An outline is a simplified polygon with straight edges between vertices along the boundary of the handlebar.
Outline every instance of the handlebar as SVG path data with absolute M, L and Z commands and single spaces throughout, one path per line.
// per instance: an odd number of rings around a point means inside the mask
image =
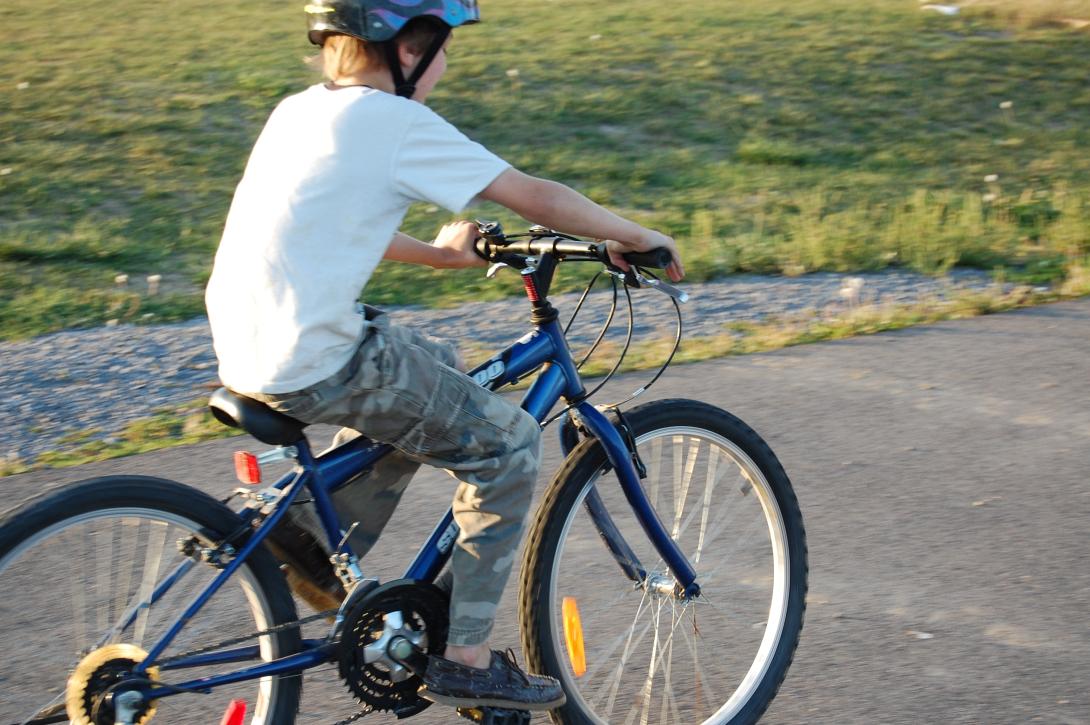
M 539 226 L 531 227 L 528 234 L 510 238 L 505 235 L 499 222 L 478 222 L 479 236 L 475 244 L 475 252 L 484 259 L 495 264 L 502 264 L 523 269 L 531 256 L 542 260 L 546 255 L 554 261 L 594 261 L 603 264 L 614 274 L 622 274 L 609 257 L 606 242 L 590 242 L 573 237 Z M 646 252 L 630 252 L 622 255 L 631 268 L 624 273 L 625 284 L 631 287 L 648 287 L 656 289 L 682 302 L 688 301 L 687 293 L 661 280 L 644 276 L 636 267 L 662 269 L 672 263 L 672 255 L 668 249 L 660 247 Z M 551 282 L 552 268 L 551 264 L 547 276 Z M 546 280 L 545 289 L 550 285 Z
M 622 404 L 630 401 L 653 385 L 673 359 L 679 347 L 682 335 L 682 316 L 679 302 L 687 302 L 689 294 L 659 279 L 649 272 L 643 273 L 649 268 L 664 269 L 672 263 L 673 257 L 668 248 L 658 248 L 643 252 L 632 252 L 621 255 L 630 267 L 622 272 L 610 258 L 606 243 L 585 241 L 542 226 L 533 226 L 524 234 L 506 236 L 499 222 L 477 222 L 478 235 L 473 249 L 481 258 L 493 264 L 486 275 L 491 278 L 501 267 L 515 267 L 520 274 L 533 309 L 531 320 L 537 326 L 556 324 L 558 313 L 546 298 L 559 261 L 595 261 L 604 265 L 611 278 L 613 289 L 613 304 L 597 339 L 576 366 L 577 371 L 590 358 L 604 338 L 614 318 L 617 302 L 617 278 L 622 278 L 628 303 L 628 331 L 624 346 L 613 368 L 591 392 L 580 395 L 578 401 L 584 401 L 599 391 L 620 368 L 631 343 L 634 324 L 634 310 L 626 287 L 651 288 L 670 296 L 677 315 L 677 331 L 673 348 L 663 365 L 650 381 L 633 392 Z M 561 334 L 566 335 L 588 294 L 602 273 L 600 270 L 591 280 Z M 572 409 L 576 403 L 572 401 L 569 406 L 546 421 L 545 426 Z
M 478 223 L 480 236 L 476 243 L 476 253 L 487 261 L 510 263 L 517 257 L 539 257 L 544 254 L 552 254 L 557 260 L 586 261 L 596 261 L 613 268 L 605 242 L 589 242 L 540 227 L 531 227 L 528 239 L 508 239 L 498 222 Z M 629 264 L 647 268 L 664 269 L 673 260 L 667 248 L 657 248 L 649 251 L 624 253 L 623 257 Z

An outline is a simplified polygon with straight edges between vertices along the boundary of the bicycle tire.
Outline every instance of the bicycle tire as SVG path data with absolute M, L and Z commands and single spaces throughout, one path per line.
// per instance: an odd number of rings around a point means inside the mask
M 697 624 L 697 607 L 703 597 L 719 596 L 720 580 L 704 581 L 715 568 L 735 565 L 709 549 L 703 563 L 694 562 L 690 532 L 695 513 L 680 527 L 681 513 L 675 515 L 672 533 L 696 568 L 703 595 L 689 604 L 634 587 L 608 552 L 581 506 L 592 487 L 605 502 L 607 494 L 623 502 L 618 481 L 609 474 L 605 452 L 596 439 L 585 439 L 574 448 L 546 490 L 528 534 L 520 583 L 519 606 L 522 643 L 531 670 L 557 677 L 565 687 L 569 702 L 551 714 L 556 723 L 630 722 L 639 707 L 637 722 L 677 722 L 740 725 L 756 722 L 770 704 L 785 677 L 798 643 L 804 616 L 808 569 L 805 533 L 797 499 L 785 471 L 767 444 L 745 423 L 725 411 L 697 401 L 674 399 L 649 402 L 624 414 L 644 460 L 653 470 L 652 452 L 662 461 L 673 455 L 673 472 L 690 481 L 672 489 L 676 511 L 699 486 L 690 485 L 698 468 L 692 462 L 706 440 L 710 460 L 726 453 L 743 474 L 738 489 L 744 499 L 748 483 L 767 527 L 773 560 L 770 607 L 754 658 L 741 681 L 724 703 L 707 694 L 714 691 L 705 666 L 697 661 L 696 649 L 709 637 Z M 625 622 L 626 588 L 641 599 L 633 623 L 620 633 L 624 646 L 618 659 L 614 652 L 621 647 L 618 638 L 597 642 L 602 661 L 591 679 L 593 664 L 580 676 L 563 634 L 563 593 L 571 591 L 579 613 L 587 610 L 594 625 L 580 629 L 579 647 L 592 644 L 601 629 Z M 707 526 L 711 505 L 719 506 L 720 491 L 732 492 L 718 482 L 720 462 L 703 466 L 706 478 L 696 560 L 714 529 Z M 645 668 L 631 653 L 642 609 L 654 618 L 654 644 Z M 610 508 L 629 543 L 653 552 L 642 530 L 613 512 L 631 510 L 627 503 Z M 682 664 L 674 659 L 675 637 L 693 653 L 693 683 L 676 678 Z M 664 472 L 651 470 L 643 483 L 645 492 L 656 485 L 654 502 L 661 519 L 665 511 L 655 501 L 670 492 L 654 482 Z M 730 669 L 719 661 L 736 656 L 733 647 L 716 647 L 712 672 Z M 597 591 L 612 580 L 621 581 L 620 596 L 609 603 Z M 659 647 L 660 617 L 667 607 L 673 620 L 666 643 Z M 701 620 L 733 622 L 716 606 L 702 609 Z M 629 696 L 633 704 L 628 719 L 613 713 L 618 700 Z M 655 560 L 659 573 L 667 571 L 656 554 L 639 558 L 645 566 Z M 570 584 L 561 569 L 570 559 L 577 571 Z M 764 601 L 743 591 L 737 600 Z M 738 538 L 743 547 L 758 548 L 759 544 Z M 608 673 L 610 679 L 597 680 L 598 673 Z M 640 681 L 635 691 L 630 679 Z
M 41 552 L 58 559 L 58 566 L 80 571 L 71 558 L 85 552 L 49 549 L 73 538 L 89 541 L 89 552 L 97 563 L 119 563 L 119 571 L 140 572 L 144 579 L 156 582 L 171 531 L 192 531 L 201 541 L 218 543 L 240 527 L 240 517 L 224 504 L 192 487 L 160 478 L 120 475 L 85 480 L 46 492 L 0 517 L 0 581 L 8 580 L 12 587 L 5 587 L 5 600 L 25 595 L 44 610 L 52 606 L 53 599 L 44 599 L 38 590 L 42 580 L 54 581 L 57 577 L 42 576 L 24 555 Z M 237 636 L 297 620 L 294 601 L 273 556 L 259 546 L 183 631 L 193 630 L 216 641 L 223 639 L 220 620 L 207 625 L 200 620 L 219 596 L 224 595 L 216 610 L 225 612 L 227 621 L 239 607 L 226 611 L 237 600 L 250 610 L 242 613 L 251 629 L 228 633 Z M 258 698 L 249 700 L 253 723 L 289 725 L 295 721 L 301 694 L 301 675 L 285 675 L 237 685 L 258 688 Z M 90 586 L 75 582 L 68 593 L 105 609 L 108 599 L 111 615 L 124 610 L 134 601 L 128 581 L 122 587 L 98 572 L 89 575 Z M 196 701 L 183 693 L 162 700 L 155 721 L 191 722 L 208 718 L 190 709 L 195 703 L 203 708 L 204 694 Z M 302 645 L 299 627 L 287 627 L 260 639 L 264 659 L 274 659 L 301 651 Z M 100 541 L 145 544 L 149 553 L 155 544 L 146 541 L 148 533 L 155 542 L 162 538 L 160 555 L 152 569 L 147 553 L 142 567 L 137 556 L 129 560 L 111 553 L 107 561 Z M 17 607 L 0 608 L 0 623 L 20 619 Z M 169 679 L 161 672 L 160 680 L 177 682 L 190 679 L 190 671 L 180 670 Z M 11 645 L 24 631 L 0 631 L 0 640 Z M 219 572 L 206 565 L 197 565 L 198 578 L 214 576 Z M 140 626 L 140 618 L 121 633 L 127 641 Z M 20 646 L 44 650 L 49 642 L 23 641 Z M 153 611 L 143 619 L 150 633 L 159 615 Z M 2 692 L 0 701 L 14 708 L 14 692 Z M 49 697 L 55 693 L 58 682 L 39 683 Z M 180 615 L 182 610 L 163 609 L 164 623 Z M 4 689 L 15 684 L 1 675 Z M 87 637 L 89 642 L 102 635 L 100 630 Z M 57 622 L 58 635 L 69 622 Z M 58 651 L 70 645 L 65 642 L 56 644 Z M 113 607 L 114 597 L 126 606 Z M 72 616 L 73 623 L 82 617 L 78 612 Z M 30 587 L 14 587 L 21 581 Z M 104 582 L 115 586 L 98 587 Z

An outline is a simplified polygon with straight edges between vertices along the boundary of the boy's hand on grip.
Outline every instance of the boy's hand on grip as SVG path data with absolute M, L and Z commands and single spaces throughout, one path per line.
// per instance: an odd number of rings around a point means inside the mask
M 452 268 L 481 267 L 486 266 L 487 262 L 475 252 L 475 243 L 478 236 L 478 225 L 469 221 L 458 221 L 444 225 L 433 243 L 434 247 L 445 250 L 447 257 L 445 266 Z
M 642 238 L 635 242 L 621 242 L 613 240 L 605 240 L 612 264 L 625 271 L 629 269 L 629 263 L 624 259 L 623 254 L 631 252 L 644 252 L 659 248 L 664 248 L 668 250 L 673 261 L 665 268 L 668 277 L 676 283 L 684 277 L 684 267 L 675 242 L 671 237 L 653 230 L 645 229 Z

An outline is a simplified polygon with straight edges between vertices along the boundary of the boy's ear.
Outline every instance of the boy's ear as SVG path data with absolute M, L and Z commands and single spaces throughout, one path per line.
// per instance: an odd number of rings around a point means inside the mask
M 420 59 L 421 55 L 414 52 L 408 43 L 397 43 L 399 61 L 402 67 L 409 73 L 413 70 Z

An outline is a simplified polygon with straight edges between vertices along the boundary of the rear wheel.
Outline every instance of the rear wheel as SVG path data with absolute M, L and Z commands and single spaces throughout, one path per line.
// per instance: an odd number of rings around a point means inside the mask
M 0 722 L 65 722 L 65 692 L 70 675 L 86 678 L 98 659 L 111 662 L 89 677 L 87 704 L 94 707 L 96 691 L 110 685 L 111 669 L 125 668 L 125 659 L 143 656 L 219 570 L 207 564 L 193 564 L 153 605 L 138 607 L 185 560 L 176 543 L 195 536 L 200 546 L 214 547 L 241 524 L 238 516 L 223 504 L 195 489 L 168 480 L 134 476 L 113 476 L 76 483 L 29 502 L 0 520 L 0 645 L 10 656 L 0 659 Z M 297 619 L 294 603 L 273 557 L 259 547 L 193 618 L 163 654 L 166 658 Z M 174 695 L 158 702 L 154 723 L 216 722 L 232 699 L 246 699 L 253 723 L 288 724 L 294 722 L 301 689 L 301 675 L 262 678 L 216 689 L 209 695 Z M 245 643 L 258 645 L 261 659 L 272 660 L 301 650 L 299 628 L 291 627 Z M 177 683 L 244 666 L 236 663 L 198 668 L 159 668 L 158 681 Z M 30 656 L 11 656 L 16 652 L 34 653 Z
M 672 577 L 639 525 L 597 441 L 586 440 L 576 447 L 546 492 L 528 539 L 520 593 L 523 644 L 532 669 L 560 678 L 569 700 L 552 718 L 562 723 L 752 723 L 763 713 L 783 681 L 799 639 L 805 603 L 807 568 L 805 536 L 797 501 L 785 472 L 767 445 L 744 423 L 722 410 L 695 401 L 667 400 L 642 405 L 625 414 L 648 472 L 641 485 L 662 521 L 697 572 L 702 595 L 689 601 L 674 593 Z M 647 573 L 641 581 L 626 576 L 604 540 L 592 509 L 603 507 Z

